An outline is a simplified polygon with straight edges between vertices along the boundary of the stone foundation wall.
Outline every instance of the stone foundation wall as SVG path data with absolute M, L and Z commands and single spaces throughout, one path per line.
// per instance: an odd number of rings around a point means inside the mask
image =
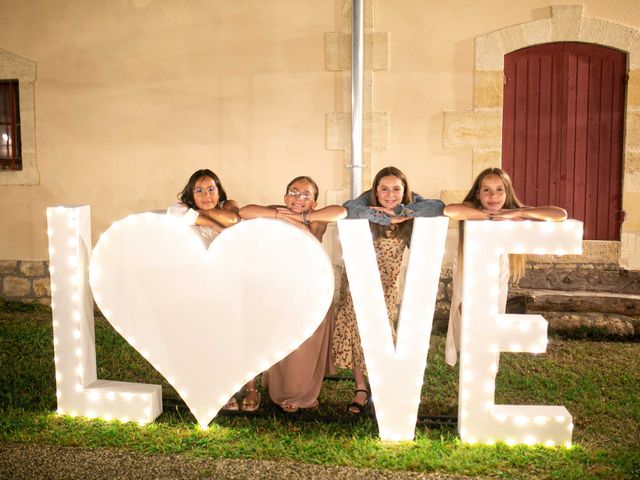
M 13 300 L 28 302 L 37 302 L 47 305 L 51 304 L 50 280 L 48 266 L 48 261 L 43 261 L 0 260 L 0 299 Z
M 620 269 L 616 264 L 584 263 L 553 263 L 529 261 L 525 275 L 514 289 L 526 289 L 593 292 L 614 292 L 622 294 L 640 295 L 640 272 Z M 0 299 L 29 302 L 36 302 L 47 305 L 51 304 L 50 281 L 47 261 L 0 260 Z M 443 323 L 448 319 L 452 290 L 452 268 L 442 268 L 434 316 L 437 323 Z M 337 266 L 335 274 L 337 279 L 341 278 L 342 269 Z M 337 286 L 336 297 L 339 290 Z
M 617 264 L 583 263 L 577 263 L 573 264 L 539 263 L 532 261 L 528 263 L 526 272 L 517 286 L 521 288 L 547 290 L 597 292 L 609 292 L 623 294 L 640 295 L 640 271 L 633 271 L 621 269 Z
M 13 301 L 36 302 L 47 305 L 51 303 L 49 268 L 49 261 L 43 261 L 0 260 L 0 299 Z M 439 284 L 435 317 L 444 319 L 448 317 L 452 286 L 452 268 L 445 268 L 442 272 Z M 335 272 L 336 279 L 341 279 L 342 267 L 336 267 Z M 336 298 L 339 290 L 336 286 Z

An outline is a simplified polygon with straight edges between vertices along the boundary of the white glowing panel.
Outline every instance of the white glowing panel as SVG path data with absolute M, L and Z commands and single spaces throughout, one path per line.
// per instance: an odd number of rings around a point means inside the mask
M 394 346 L 368 220 L 341 220 L 338 224 L 344 259 L 370 382 L 381 439 L 395 441 L 412 440 L 414 436 L 421 391 L 426 364 L 435 305 L 448 224 L 448 217 L 415 218 L 402 303 L 397 331 L 397 342 Z
M 89 206 L 67 207 L 47 208 L 54 343 L 54 357 L 56 377 L 56 390 L 58 413 L 73 416 L 79 415 L 92 418 L 99 417 L 110 420 L 115 419 L 148 423 L 162 412 L 161 387 L 156 385 L 97 380 L 96 369 L 93 303 L 88 281 L 88 264 L 91 251 L 91 228 L 90 210 Z
M 466 442 L 521 444 L 571 445 L 573 418 L 563 406 L 520 406 L 495 404 L 495 384 L 500 352 L 524 352 L 541 353 L 547 350 L 547 323 L 541 315 L 499 315 L 499 258 L 504 253 L 567 254 L 581 254 L 583 226 L 581 222 L 570 220 L 563 222 L 507 221 L 467 221 L 465 225 L 464 263 L 458 427 L 461 439 Z
M 313 334 L 322 321 L 332 301 L 334 285 L 332 264 L 320 244 L 311 234 L 280 221 L 264 219 L 245 221 L 223 231 L 207 250 L 196 227 L 186 226 L 172 216 L 146 213 L 130 216 L 113 224 L 99 239 L 91 259 L 90 280 L 96 302 L 115 329 L 159 371 L 179 393 L 201 426 L 206 426 L 230 397 L 245 383 L 283 358 Z

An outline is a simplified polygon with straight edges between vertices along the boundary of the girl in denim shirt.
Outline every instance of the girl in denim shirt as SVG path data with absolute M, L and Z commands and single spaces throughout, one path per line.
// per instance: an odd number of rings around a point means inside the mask
M 429 217 L 442 215 L 444 204 L 438 200 L 429 200 L 411 192 L 405 175 L 396 167 L 386 167 L 377 173 L 371 189 L 359 197 L 344 204 L 348 211 L 348 218 L 357 218 L 369 220 L 390 323 L 395 342 L 400 300 L 399 286 L 403 254 L 409 244 L 414 217 Z M 352 402 L 348 407 L 348 412 L 354 415 L 360 415 L 368 405 L 370 396 L 366 378 L 367 372 L 346 272 L 342 278 L 332 349 L 337 367 L 351 369 L 355 380 L 355 395 Z

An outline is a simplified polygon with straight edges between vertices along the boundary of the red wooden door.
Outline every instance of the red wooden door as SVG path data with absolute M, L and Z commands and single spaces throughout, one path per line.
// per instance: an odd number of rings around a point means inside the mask
M 528 205 L 559 205 L 566 209 L 570 217 L 584 222 L 585 240 L 620 240 L 624 104 L 626 85 L 626 54 L 606 47 L 581 43 L 565 42 L 546 44 L 530 47 L 505 55 L 505 72 L 502 157 L 503 167 L 512 177 L 515 189 L 522 201 Z

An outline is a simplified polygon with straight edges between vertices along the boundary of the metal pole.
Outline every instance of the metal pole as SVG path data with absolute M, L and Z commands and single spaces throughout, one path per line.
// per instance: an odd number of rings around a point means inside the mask
M 352 60 L 351 83 L 351 101 L 352 111 L 351 134 L 351 162 L 349 166 L 350 170 L 350 198 L 352 199 L 358 196 L 362 193 L 362 171 L 363 167 L 362 160 L 363 116 L 363 74 L 364 56 L 363 52 L 364 48 L 364 0 L 352 0 L 352 16 L 353 20 L 352 33 Z

